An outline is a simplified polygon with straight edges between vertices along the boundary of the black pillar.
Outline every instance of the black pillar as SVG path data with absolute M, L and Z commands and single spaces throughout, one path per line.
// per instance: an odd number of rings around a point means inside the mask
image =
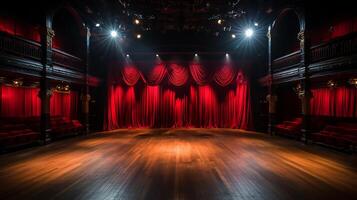
M 48 143 L 51 139 L 50 130 L 50 98 L 52 94 L 49 81 L 48 76 L 53 66 L 52 61 L 52 39 L 54 35 L 54 32 L 52 28 L 52 16 L 46 15 L 44 21 L 45 26 L 42 30 L 41 36 L 41 40 L 42 58 L 41 57 L 42 68 L 40 86 L 40 91 L 39 95 L 41 99 L 41 118 L 40 127 L 42 139 L 44 143 Z
M 310 62 L 310 42 L 309 38 L 306 33 L 306 30 L 301 30 L 298 35 L 298 39 L 300 40 L 301 58 L 300 71 L 302 72 L 300 75 L 301 81 L 300 79 L 301 90 L 299 93 L 299 98 L 301 99 L 301 103 L 302 111 L 301 109 L 302 117 L 302 125 L 301 130 L 302 136 L 302 140 L 306 143 L 308 142 L 308 138 L 309 134 L 311 131 L 311 127 L 310 104 L 310 100 L 312 97 L 310 78 L 309 68 Z
M 277 98 L 275 90 L 273 83 L 272 56 L 272 50 L 271 31 L 271 26 L 269 26 L 267 35 L 268 39 L 268 94 L 266 99 L 268 102 L 269 109 L 268 118 L 268 132 L 269 134 L 274 135 L 274 131 L 276 114 L 276 104 Z
M 90 124 L 89 123 L 89 107 L 90 97 L 89 80 L 89 76 L 90 56 L 90 36 L 91 38 L 90 30 L 87 26 L 85 30 L 86 32 L 86 41 L 85 46 L 86 50 L 85 55 L 85 80 L 84 87 L 82 95 L 82 109 L 83 121 L 85 128 L 85 132 L 86 134 L 89 133 Z

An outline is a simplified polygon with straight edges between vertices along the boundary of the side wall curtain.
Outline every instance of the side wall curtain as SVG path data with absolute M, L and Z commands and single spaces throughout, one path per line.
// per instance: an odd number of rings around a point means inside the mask
M 1 87 L 1 117 L 27 117 L 40 116 L 41 110 L 41 101 L 38 96 L 39 88 L 28 88 L 18 87 L 6 86 L 2 85 Z
M 320 116 L 343 117 L 357 117 L 357 88 L 339 87 L 334 89 L 326 88 L 312 89 L 313 97 L 310 102 L 311 108 L 311 114 Z
M 53 92 L 50 102 L 50 115 L 53 116 L 61 116 L 72 119 L 76 119 L 77 118 L 78 106 L 78 96 L 77 92 L 73 91 L 72 91 L 68 93 L 57 92 Z

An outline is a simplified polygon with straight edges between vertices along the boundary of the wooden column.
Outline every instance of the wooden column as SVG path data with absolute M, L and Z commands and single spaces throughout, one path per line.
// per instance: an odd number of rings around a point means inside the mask
M 308 142 L 308 138 L 310 131 L 311 124 L 310 109 L 310 100 L 312 97 L 309 68 L 310 62 L 310 41 L 308 36 L 307 38 L 306 30 L 301 30 L 298 35 L 298 38 L 300 42 L 301 56 L 301 63 L 300 68 L 302 73 L 300 75 L 301 80 L 300 81 L 301 89 L 299 93 L 299 97 L 301 101 L 301 105 L 302 111 L 301 109 L 302 119 L 302 126 L 301 130 L 302 134 L 302 140 L 306 143 Z
M 87 27 L 85 28 L 86 34 L 86 41 L 85 48 L 86 46 L 85 61 L 85 79 L 84 88 L 82 94 L 82 107 L 83 121 L 85 128 L 85 132 L 86 134 L 89 133 L 90 124 L 89 123 L 89 112 L 90 114 L 89 105 L 90 99 L 91 99 L 89 87 L 89 76 L 90 56 L 90 39 L 91 35 L 89 27 Z
M 266 98 L 266 99 L 268 102 L 269 109 L 268 118 L 268 133 L 272 135 L 274 134 L 274 130 L 276 114 L 276 105 L 277 97 L 275 91 L 275 89 L 273 83 L 272 56 L 272 50 L 271 31 L 271 26 L 269 26 L 267 35 L 268 39 L 268 71 L 269 75 L 268 82 L 269 80 L 268 87 L 268 94 Z
M 50 131 L 50 100 L 52 93 L 49 82 L 48 75 L 52 69 L 53 66 L 52 61 L 52 40 L 54 36 L 54 32 L 52 28 L 52 17 L 47 14 L 44 20 L 45 26 L 42 31 L 41 35 L 41 39 L 42 59 L 41 57 L 42 68 L 40 86 L 40 90 L 39 95 L 41 99 L 41 119 L 40 126 L 42 139 L 44 143 L 48 143 L 51 139 Z

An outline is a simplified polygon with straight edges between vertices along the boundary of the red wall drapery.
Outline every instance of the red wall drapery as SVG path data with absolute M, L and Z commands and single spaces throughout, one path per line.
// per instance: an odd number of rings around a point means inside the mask
M 120 128 L 155 127 L 205 127 L 209 128 L 222 127 L 237 128 L 248 129 L 251 121 L 249 85 L 242 72 L 237 73 L 237 71 L 233 66 L 225 65 L 210 72 L 201 66 L 189 66 L 190 70 L 185 66 L 177 64 L 161 64 L 154 67 L 146 73 L 139 72 L 131 73 L 135 76 L 136 84 L 128 83 L 128 77 L 114 77 L 115 81 L 111 77 L 109 83 L 116 82 L 116 84 L 109 84 L 108 89 L 108 104 L 105 117 L 104 129 L 109 130 Z M 121 73 L 122 76 L 127 76 L 129 73 Z M 195 82 L 189 81 L 190 75 Z M 140 75 L 143 81 L 138 82 Z M 213 81 L 218 84 L 209 84 Z M 129 68 L 134 67 L 130 64 Z M 164 69 L 168 69 L 166 73 Z M 109 73 L 112 75 L 116 73 Z
M 355 88 L 343 87 L 333 88 L 334 89 L 326 88 L 320 88 L 312 90 L 313 97 L 310 102 L 311 108 L 311 115 L 338 117 L 357 117 L 357 89 Z
M 38 95 L 39 91 L 39 88 L 15 87 L 2 85 L 0 86 L 1 102 L 1 117 L 36 117 L 40 116 L 41 112 L 41 100 Z M 53 92 L 51 99 L 50 112 L 51 116 L 63 116 L 69 118 L 76 119 L 78 111 L 78 94 L 72 90 L 70 93 L 63 93 Z
M 27 117 L 40 116 L 41 110 L 41 101 L 38 96 L 39 88 L 30 88 L 18 87 L 4 86 L 4 85 L 0 87 L 1 92 L 1 117 Z
M 77 93 L 73 91 L 64 93 L 55 91 L 52 95 L 50 101 L 50 115 L 53 116 L 62 116 L 71 119 L 75 119 L 77 118 L 78 106 L 78 97 Z

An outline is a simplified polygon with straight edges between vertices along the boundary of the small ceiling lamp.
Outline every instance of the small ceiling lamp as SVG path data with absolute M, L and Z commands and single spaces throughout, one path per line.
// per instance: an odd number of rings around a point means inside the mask
M 331 80 L 330 79 L 327 83 L 327 85 L 329 88 L 333 88 L 337 86 L 337 83 L 335 81 Z
M 357 89 L 357 78 L 353 78 L 349 79 L 349 84 L 351 84 L 351 85 L 356 87 Z

